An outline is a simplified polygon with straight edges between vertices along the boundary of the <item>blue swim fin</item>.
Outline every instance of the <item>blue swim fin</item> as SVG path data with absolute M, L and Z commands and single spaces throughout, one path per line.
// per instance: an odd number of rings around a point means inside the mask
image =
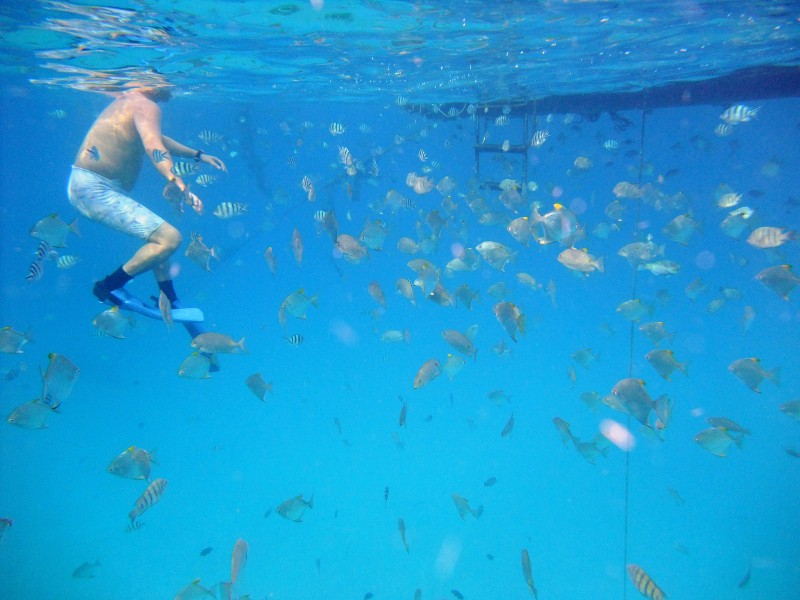
M 113 305 L 118 305 L 121 310 L 127 310 L 155 320 L 163 320 L 159 308 L 157 307 L 145 305 L 141 300 L 131 294 L 123 288 L 119 288 L 110 292 L 107 303 Z M 174 322 L 187 323 L 198 323 L 204 321 L 204 316 L 201 310 L 197 308 L 176 308 L 171 311 L 172 318 Z

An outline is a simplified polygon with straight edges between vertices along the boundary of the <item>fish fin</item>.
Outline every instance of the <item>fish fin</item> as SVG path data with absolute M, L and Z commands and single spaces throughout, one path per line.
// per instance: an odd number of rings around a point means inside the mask
M 313 492 L 310 498 L 307 503 L 308 507 L 313 509 L 313 501 L 314 497 Z
M 147 453 L 149 457 L 150 462 L 155 464 L 159 464 L 157 457 L 157 450 L 158 449 L 154 448 Z
M 74 234 L 79 237 L 81 237 L 81 234 L 78 228 L 78 218 L 76 217 L 68 226 L 69 231 L 70 231 Z
M 240 348 L 242 352 L 247 353 L 247 351 L 245 347 L 245 337 L 243 337 L 234 345 Z
M 776 386 L 780 386 L 780 375 L 781 367 L 776 367 L 767 373 L 768 377 L 772 382 Z
M 599 272 L 603 273 L 604 271 L 604 257 L 600 256 L 596 261 L 596 267 Z

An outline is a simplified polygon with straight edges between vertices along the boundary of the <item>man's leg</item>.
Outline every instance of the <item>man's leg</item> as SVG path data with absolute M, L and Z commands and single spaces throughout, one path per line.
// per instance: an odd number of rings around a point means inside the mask
M 107 277 L 95 283 L 93 291 L 95 296 L 101 301 L 106 301 L 111 291 L 121 288 L 137 275 L 160 264 L 166 264 L 168 259 L 180 245 L 182 239 L 179 231 L 168 223 L 164 222 L 149 236 L 146 243 L 136 252 L 132 258 Z

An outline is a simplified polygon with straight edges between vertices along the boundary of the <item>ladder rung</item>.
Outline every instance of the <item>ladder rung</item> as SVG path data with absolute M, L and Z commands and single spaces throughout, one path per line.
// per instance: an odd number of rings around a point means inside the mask
M 507 150 L 503 150 L 502 144 L 476 144 L 475 147 L 476 152 L 503 153 L 508 153 L 523 154 L 527 152 L 527 145 L 510 145 Z

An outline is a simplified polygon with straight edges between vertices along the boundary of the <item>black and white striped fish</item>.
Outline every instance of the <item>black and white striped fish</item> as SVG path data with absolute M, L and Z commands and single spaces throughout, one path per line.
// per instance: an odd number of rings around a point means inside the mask
M 343 146 L 338 147 L 339 155 L 339 159 L 342 164 L 347 167 L 353 165 L 353 158 L 348 148 Z
M 760 107 L 752 109 L 744 105 L 734 105 L 725 110 L 720 116 L 720 119 L 731 125 L 733 125 L 750 121 L 756 117 Z
M 77 264 L 80 260 L 79 256 L 71 255 L 63 255 L 58 257 L 56 264 L 57 268 L 65 270 L 71 268 Z
M 169 153 L 165 150 L 158 149 L 154 149 L 152 152 L 153 163 L 154 162 L 157 164 L 169 158 Z
M 133 508 L 128 515 L 132 525 L 135 524 L 137 518 L 155 504 L 159 500 L 166 488 L 168 482 L 165 478 L 160 478 L 155 480 L 148 486 L 144 492 L 136 501 Z
M 222 135 L 207 129 L 200 132 L 197 137 L 206 144 L 208 144 L 220 142 L 224 139 Z
M 535 132 L 535 133 L 532 139 L 531 146 L 534 147 L 541 147 L 546 141 L 550 134 L 547 130 L 539 130 Z
M 199 171 L 199 167 L 194 163 L 187 162 L 183 161 L 176 161 L 170 170 L 173 174 L 179 176 L 183 176 L 190 175 Z
M 336 122 L 332 122 L 329 127 L 329 131 L 333 136 L 345 134 L 346 128 L 343 124 Z
M 216 180 L 216 176 L 211 175 L 207 174 L 201 174 L 195 179 L 196 183 L 204 187 L 205 187 L 212 183 Z
M 227 219 L 240 216 L 247 212 L 247 205 L 242 203 L 234 202 L 223 202 L 218 205 L 213 212 L 214 215 L 221 219 Z
M 294 334 L 290 336 L 285 338 L 284 338 L 287 343 L 294 346 L 298 346 L 302 344 L 305 338 L 300 334 Z
M 42 278 L 44 269 L 43 260 L 37 257 L 31 264 L 29 268 L 28 274 L 25 279 L 29 284 Z

